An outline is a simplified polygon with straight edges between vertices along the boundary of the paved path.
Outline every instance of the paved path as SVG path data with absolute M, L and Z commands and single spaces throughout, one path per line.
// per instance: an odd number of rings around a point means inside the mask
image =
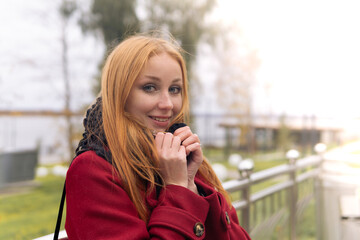
M 23 182 L 19 182 L 8 184 L 7 185 L 0 188 L 0 198 L 1 198 L 13 195 L 23 194 L 31 192 L 33 189 L 41 185 L 39 183 L 35 181 L 21 181 Z

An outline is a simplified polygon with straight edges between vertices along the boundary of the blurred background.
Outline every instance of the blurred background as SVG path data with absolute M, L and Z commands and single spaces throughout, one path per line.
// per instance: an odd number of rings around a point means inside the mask
M 223 176 L 221 170 L 217 170 L 223 181 L 239 178 L 238 170 L 227 161 L 235 155 L 254 160 L 254 172 L 286 163 L 285 153 L 291 149 L 298 149 L 301 158 L 314 154 L 314 145 L 320 142 L 326 144 L 328 149 L 335 149 L 358 140 L 360 132 L 360 111 L 356 104 L 360 101 L 358 92 L 360 55 L 360 2 L 348 0 L 307 0 L 299 1 L 277 0 L 272 1 L 260 0 L 187 0 L 181 1 L 159 0 L 32 0 L 2 1 L 0 9 L 0 228 L 0 239 L 30 239 L 51 233 L 54 229 L 58 205 L 67 167 L 82 133 L 82 119 L 87 108 L 95 99 L 99 91 L 99 78 L 104 59 L 111 48 L 125 37 L 137 32 L 147 32 L 155 29 L 171 33 L 189 54 L 185 55 L 189 71 L 192 123 L 204 146 L 204 153 L 212 164 L 225 167 L 227 171 Z M 316 239 L 316 230 L 303 230 L 309 239 Z M 30 159 L 24 166 L 24 158 Z

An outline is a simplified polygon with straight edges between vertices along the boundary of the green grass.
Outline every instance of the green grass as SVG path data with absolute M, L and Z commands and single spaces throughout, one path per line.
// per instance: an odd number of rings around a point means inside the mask
M 253 155 L 249 155 L 249 153 L 238 151 L 234 151 L 231 153 L 234 153 L 239 154 L 242 158 L 243 159 L 249 158 L 253 160 L 254 162 L 254 172 L 260 171 L 269 168 L 286 163 L 288 163 L 288 161 L 285 157 L 285 153 L 277 152 L 258 153 Z M 230 165 L 227 160 L 225 156 L 225 154 L 223 150 L 219 148 L 204 148 L 203 150 L 204 154 L 208 159 L 211 163 L 221 163 L 229 169 L 237 170 L 236 169 L 236 167 Z
M 305 240 L 315 240 L 316 238 L 316 231 L 315 202 L 316 201 L 312 200 L 304 211 L 302 215 L 298 218 L 297 231 L 297 233 L 298 239 Z
M 0 239 L 11 239 L 15 240 L 26 239 L 32 239 L 52 233 L 55 227 L 60 200 L 62 192 L 62 188 L 64 183 L 64 178 L 62 177 L 48 176 L 48 177 L 36 179 L 36 182 L 40 183 L 39 186 L 34 189 L 29 193 L 27 193 L 5 196 L 0 196 Z

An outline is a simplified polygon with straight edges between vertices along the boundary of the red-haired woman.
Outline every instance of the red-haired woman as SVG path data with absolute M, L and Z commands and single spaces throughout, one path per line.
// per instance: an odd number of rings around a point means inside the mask
M 132 36 L 119 44 L 108 57 L 102 72 L 102 85 L 101 94 L 97 101 L 88 111 L 84 123 L 85 131 L 77 149 L 75 157 L 68 171 L 66 179 L 66 207 L 67 211 L 65 228 L 69 239 L 167 239 L 171 240 L 184 239 L 251 239 L 239 225 L 236 212 L 232 207 L 229 197 L 208 162 L 204 159 L 198 136 L 187 126 L 179 128 L 172 133 L 166 132 L 172 124 L 186 122 L 189 109 L 188 105 L 187 76 L 185 64 L 179 47 L 171 41 L 149 36 Z

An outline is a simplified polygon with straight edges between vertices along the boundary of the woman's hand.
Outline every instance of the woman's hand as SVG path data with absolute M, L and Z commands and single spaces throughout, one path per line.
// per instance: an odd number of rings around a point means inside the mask
M 181 141 L 182 146 L 184 146 L 186 151 L 187 159 L 187 166 L 188 184 L 188 188 L 194 192 L 197 193 L 197 191 L 196 186 L 194 182 L 195 176 L 199 168 L 203 161 L 203 155 L 199 138 L 196 134 L 193 134 L 190 128 L 191 127 L 186 126 L 176 130 L 174 133 L 174 136 L 179 137 Z
M 179 185 L 188 188 L 188 175 L 186 155 L 185 146 L 181 146 L 181 138 L 170 133 L 160 133 L 162 132 L 156 134 L 155 141 L 157 150 L 159 158 L 160 164 L 160 169 L 161 173 L 166 185 Z

